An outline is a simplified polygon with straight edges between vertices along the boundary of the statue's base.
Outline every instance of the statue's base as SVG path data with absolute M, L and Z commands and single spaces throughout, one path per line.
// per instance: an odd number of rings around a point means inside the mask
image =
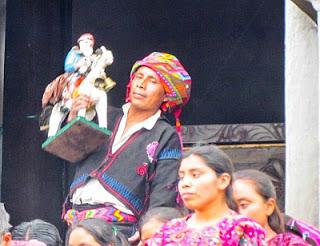
M 48 138 L 42 145 L 42 149 L 61 158 L 73 163 L 81 160 L 85 158 L 90 154 L 97 150 L 108 139 L 111 134 L 111 131 L 99 127 L 96 123 L 89 121 L 82 117 L 77 117 L 61 129 L 53 136 Z

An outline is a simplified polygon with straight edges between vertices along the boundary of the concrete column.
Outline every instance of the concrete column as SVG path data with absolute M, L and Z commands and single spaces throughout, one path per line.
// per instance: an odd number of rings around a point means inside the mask
M 320 178 L 319 165 L 319 121 L 319 107 L 320 103 L 319 98 L 319 79 L 318 34 L 317 24 L 290 0 L 286 0 L 285 17 L 285 74 L 286 138 L 286 213 L 316 226 L 319 226 L 320 219 L 319 212 L 319 197 L 320 193 L 319 182 Z

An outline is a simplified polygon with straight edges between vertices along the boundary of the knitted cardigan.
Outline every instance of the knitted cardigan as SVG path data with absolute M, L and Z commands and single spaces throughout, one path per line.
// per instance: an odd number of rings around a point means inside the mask
M 64 211 L 73 207 L 69 200 L 76 189 L 82 186 L 92 177 L 97 178 L 106 190 L 115 196 L 133 212 L 138 219 L 148 208 L 163 206 L 172 207 L 176 206 L 177 188 L 176 189 L 178 168 L 181 155 L 181 148 L 179 138 L 175 128 L 170 125 L 165 118 L 160 117 L 152 129 L 148 130 L 144 128 L 133 134 L 124 145 L 119 148 L 115 153 L 111 154 L 111 147 L 120 122 L 121 116 L 117 119 L 112 135 L 109 140 L 100 150 L 81 162 L 77 164 L 75 175 L 70 187 L 69 195 L 64 206 Z

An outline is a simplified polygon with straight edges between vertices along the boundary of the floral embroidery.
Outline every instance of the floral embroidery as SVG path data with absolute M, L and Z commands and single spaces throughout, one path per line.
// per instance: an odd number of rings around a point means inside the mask
M 147 165 L 147 163 L 143 163 L 143 164 L 137 166 L 136 169 L 136 173 L 141 176 L 145 176 L 147 172 L 148 163 Z
M 175 219 L 170 221 L 164 225 L 162 227 L 153 237 L 146 242 L 146 245 L 151 246 L 171 245 L 180 246 L 190 245 L 207 246 L 233 246 L 238 245 L 243 246 L 247 245 L 256 246 L 265 246 L 265 232 L 261 226 L 247 218 L 233 212 L 224 218 L 214 226 L 206 226 L 198 229 L 188 227 L 187 221 L 190 216 L 180 219 Z M 240 229 L 241 233 L 238 233 Z
M 304 239 L 296 235 L 289 232 L 285 232 L 277 235 L 275 237 L 268 241 L 268 246 L 283 246 L 294 245 L 305 246 L 309 245 Z
M 146 149 L 149 161 L 150 161 L 152 164 L 155 159 L 155 155 L 158 145 L 159 147 L 159 142 L 155 141 L 153 141 L 153 142 L 147 145 Z

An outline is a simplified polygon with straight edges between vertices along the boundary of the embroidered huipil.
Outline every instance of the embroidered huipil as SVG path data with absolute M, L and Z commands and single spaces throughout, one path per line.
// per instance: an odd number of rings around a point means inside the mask
M 265 231 L 260 225 L 246 217 L 233 213 L 224 218 L 214 226 L 205 226 L 201 228 L 189 228 L 187 221 L 190 217 L 171 220 L 167 223 L 150 239 L 144 244 L 148 246 L 158 246 L 162 245 L 173 246 L 184 246 L 188 245 L 193 246 L 235 246 L 239 245 L 244 246 L 261 246 L 266 245 L 265 238 Z
M 291 246 L 289 245 L 296 246 L 306 246 L 310 245 L 302 238 L 292 233 L 287 232 L 276 235 L 273 239 L 268 240 L 268 246 Z
M 73 197 L 74 193 L 90 181 L 94 179 L 98 180 L 105 190 L 120 201 L 130 211 L 138 217 L 145 211 L 150 203 L 150 207 L 161 206 L 175 206 L 177 193 L 176 188 L 178 162 L 181 156 L 181 149 L 179 139 L 175 130 L 164 118 L 160 117 L 151 129 L 143 128 L 134 133 L 117 149 L 113 153 L 111 150 L 115 138 L 115 134 L 112 135 L 108 143 L 100 149 L 97 153 L 93 154 L 80 163 L 78 163 L 74 179 L 70 187 L 69 197 Z M 118 131 L 120 119 L 118 117 L 113 133 Z M 68 209 L 73 205 L 66 203 L 64 209 Z

